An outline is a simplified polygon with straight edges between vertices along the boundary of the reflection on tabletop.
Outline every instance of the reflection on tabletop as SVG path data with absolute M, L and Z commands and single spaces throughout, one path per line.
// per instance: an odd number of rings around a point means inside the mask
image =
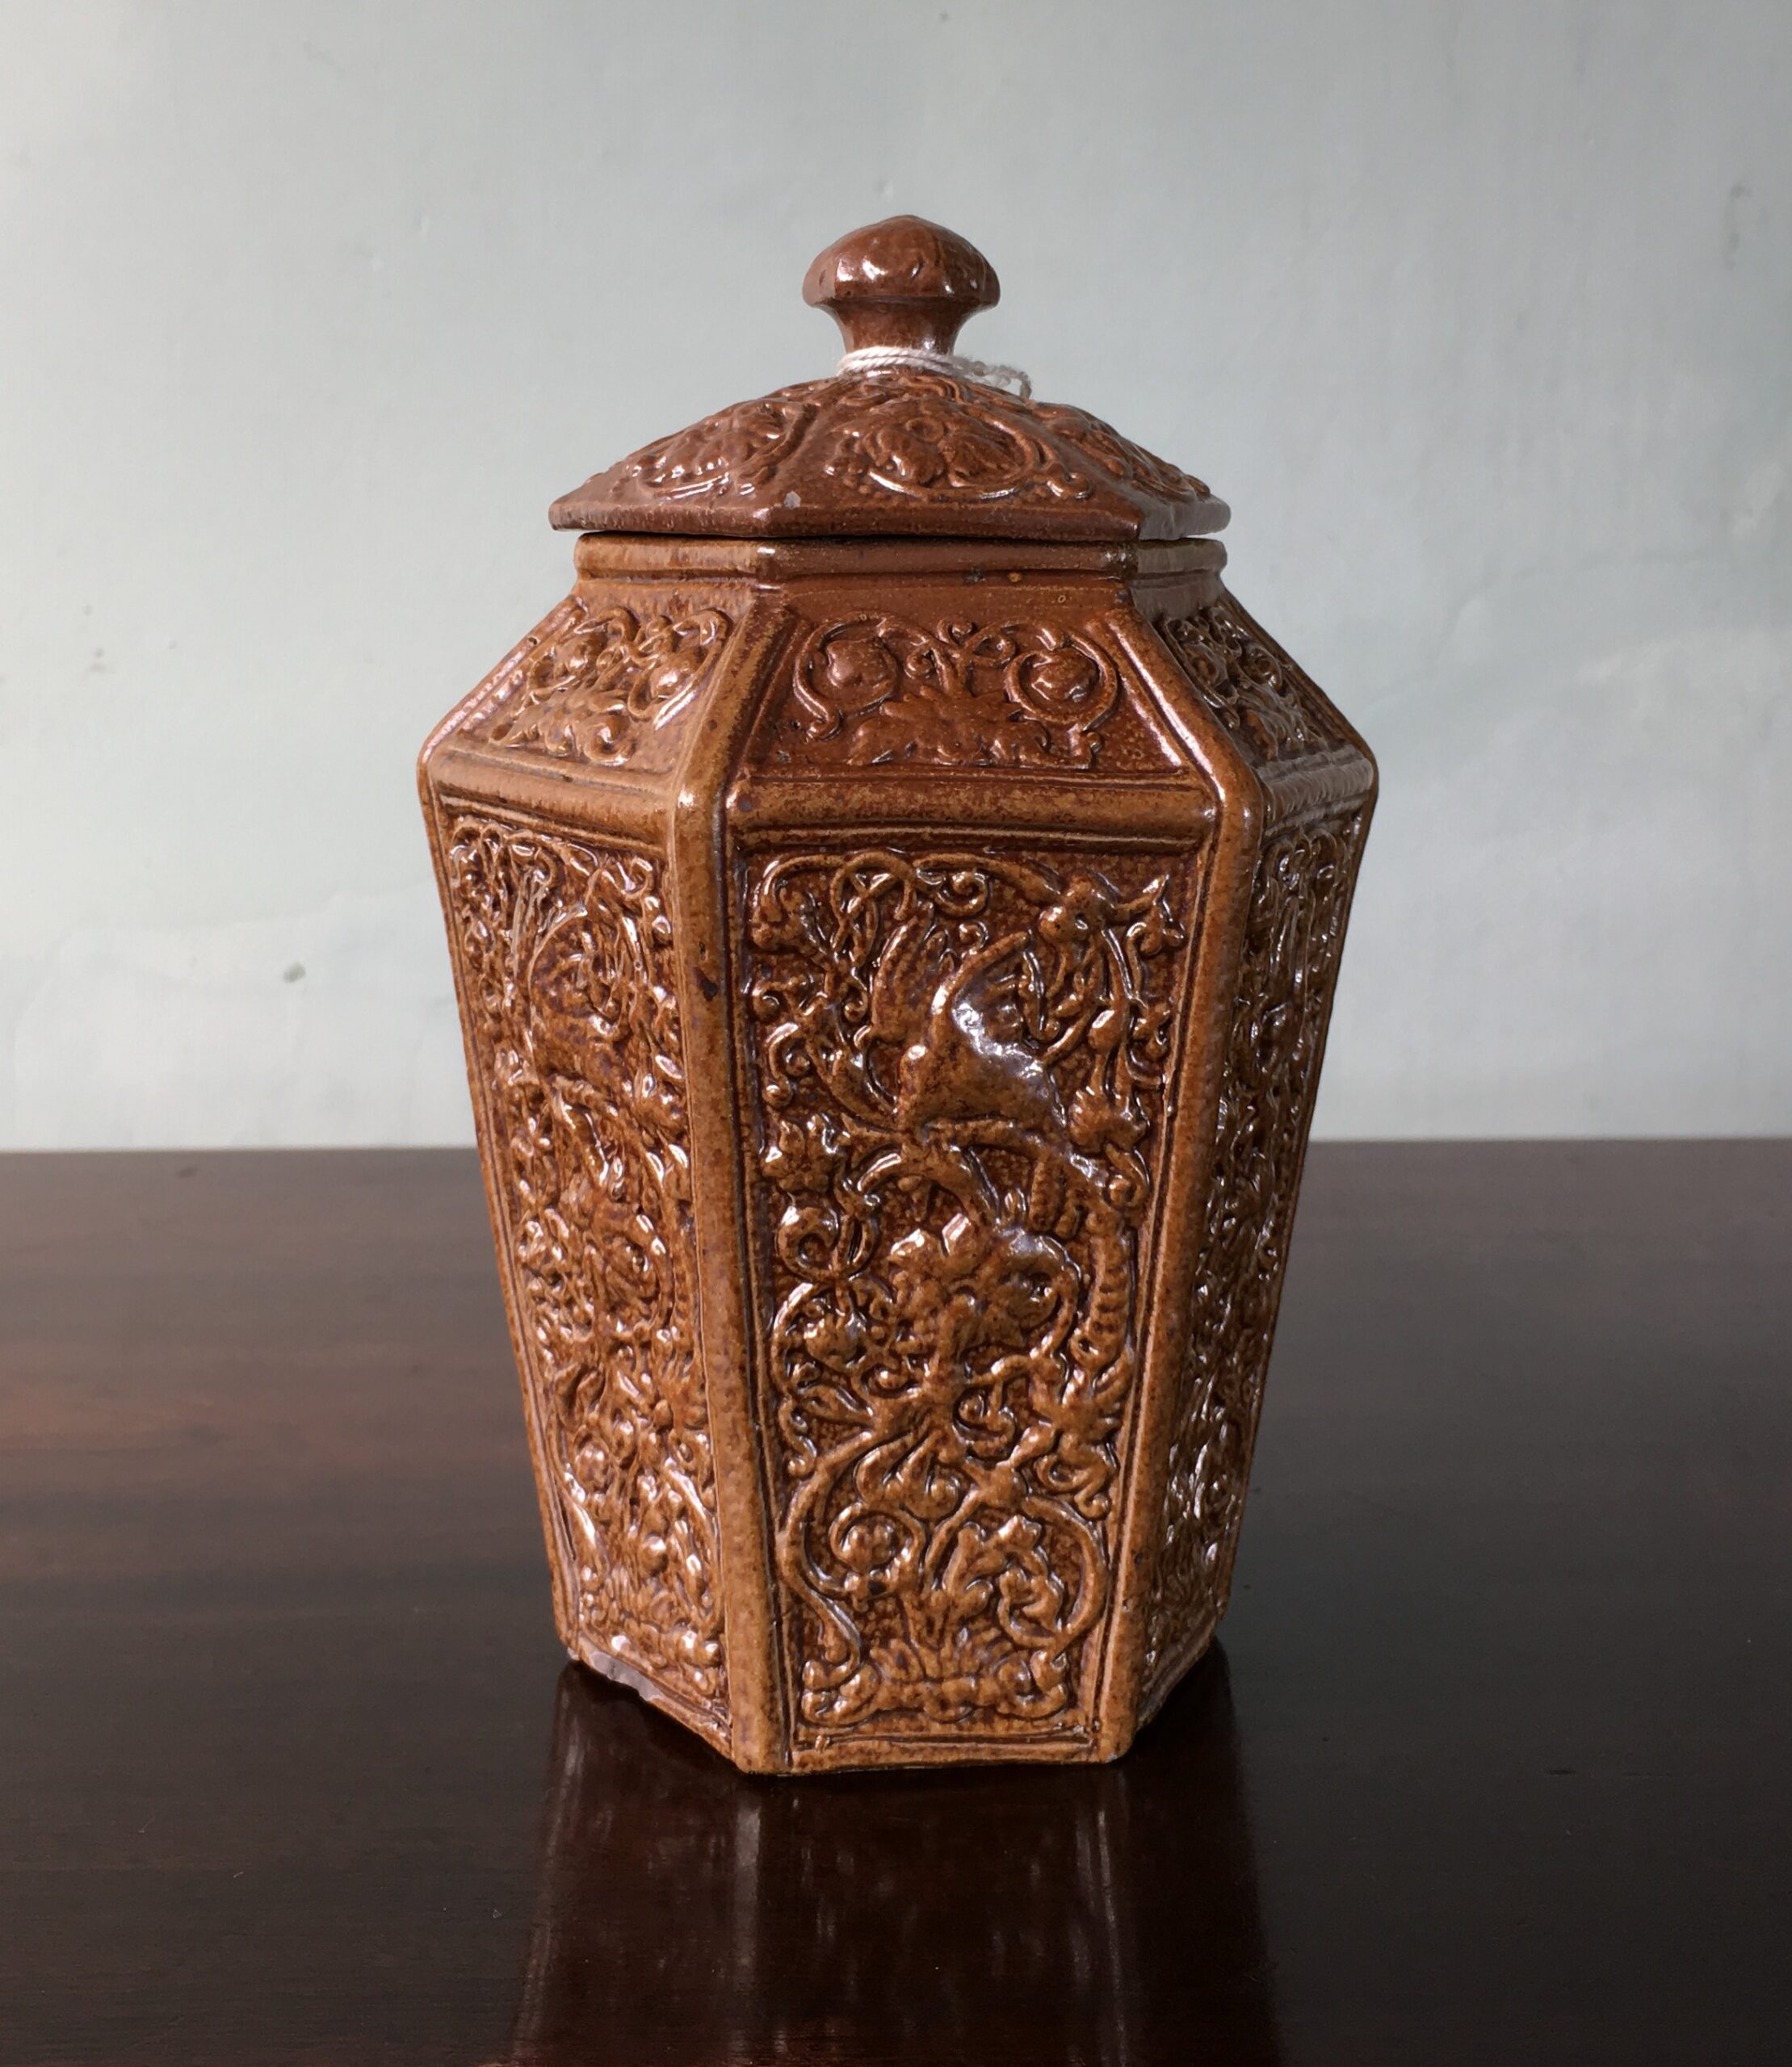
M 1279 2060 L 1244 1788 L 1223 1653 L 1215 1650 L 1114 1767 L 774 1778 L 744 1776 L 629 1694 L 572 1665 L 556 1687 L 542 1870 L 510 2067 L 552 2067 L 599 2058 L 647 2062 L 1000 2060 L 1118 2064 L 1140 2059 L 1143 2031 L 1179 2030 L 1189 2061 Z

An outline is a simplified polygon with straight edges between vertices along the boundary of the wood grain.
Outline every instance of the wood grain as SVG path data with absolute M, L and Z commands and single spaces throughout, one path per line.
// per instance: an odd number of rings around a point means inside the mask
M 560 1656 L 551 1630 L 534 1494 L 476 1163 L 458 1152 L 0 1159 L 0 2057 L 15 2062 L 930 2061 L 1731 2062 L 1778 2057 L 1792 2033 L 1786 1857 L 1792 1855 L 1792 1565 L 1784 1513 L 1792 1440 L 1787 1274 L 1792 1145 L 1325 1147 L 1312 1151 L 1226 1639 L 1114 1768 L 753 1780 Z

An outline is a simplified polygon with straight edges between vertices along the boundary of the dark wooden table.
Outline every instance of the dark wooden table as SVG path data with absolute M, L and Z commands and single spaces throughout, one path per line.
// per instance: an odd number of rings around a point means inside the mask
M 10 1158 L 0 1172 L 0 2056 L 12 2062 L 977 2063 L 1758 2063 L 1792 2059 L 1792 1144 L 1322 1147 L 1313 1154 L 1225 1641 L 1118 1768 L 755 1781 L 556 1655 L 527 1464 L 474 1163 L 460 1153 Z

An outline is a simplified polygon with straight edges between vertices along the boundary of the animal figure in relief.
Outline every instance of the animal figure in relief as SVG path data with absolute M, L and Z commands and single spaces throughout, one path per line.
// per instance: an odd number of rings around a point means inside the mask
M 1145 1152 L 1168 1055 L 1164 962 L 1182 937 L 1164 874 L 1126 892 L 1098 874 L 986 856 L 914 858 L 879 850 L 846 859 L 799 855 L 771 865 L 757 883 L 750 913 L 762 1097 L 770 1122 L 761 1165 L 785 1201 L 773 1237 L 779 1293 L 770 1360 L 783 1474 L 776 1530 L 780 1571 L 804 1608 L 799 1713 L 817 1728 L 840 1729 L 893 1713 L 925 1724 L 1044 1721 L 1077 1704 L 1081 1641 L 1106 1604 L 1117 1436 L 1134 1378 L 1139 1235 L 1152 1181 Z

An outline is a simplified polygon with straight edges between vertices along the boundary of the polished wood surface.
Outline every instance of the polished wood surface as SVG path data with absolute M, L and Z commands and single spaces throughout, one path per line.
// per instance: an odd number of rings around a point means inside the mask
M 549 1620 L 539 1524 L 475 1162 L 455 1153 L 13 1158 L 0 1163 L 0 2050 L 8 2062 L 1761 2062 L 1792 2050 L 1791 1147 L 1789 1144 L 1318 1147 L 1309 1164 L 1233 1603 L 1219 1645 L 1119 1765 L 1103 1768 L 748 1779 L 633 1698 L 561 1663 Z

